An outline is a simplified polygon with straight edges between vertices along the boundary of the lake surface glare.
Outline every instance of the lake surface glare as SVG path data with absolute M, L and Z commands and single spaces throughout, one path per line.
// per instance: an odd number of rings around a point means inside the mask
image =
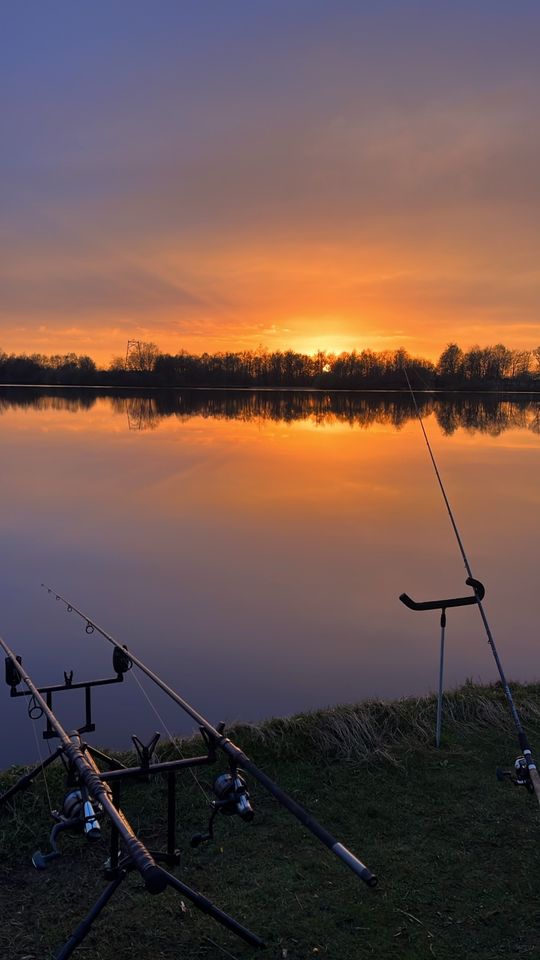
M 436 689 L 439 651 L 439 613 L 412 613 L 397 600 L 404 590 L 417 600 L 466 594 L 465 572 L 410 400 L 401 394 L 199 391 L 144 393 L 5 388 L 0 393 L 2 579 L 0 632 L 39 684 L 62 682 L 64 670 L 74 670 L 75 681 L 112 674 L 111 647 L 47 594 L 39 585 L 47 582 L 131 649 L 212 721 L 250 721 L 369 698 L 393 698 Z M 540 398 L 420 395 L 418 400 L 474 573 L 486 586 L 485 606 L 508 677 L 520 680 L 539 679 L 537 546 L 540 541 Z M 132 732 L 145 741 L 161 724 L 130 674 L 123 684 L 94 692 L 95 743 L 125 748 Z M 496 679 L 496 670 L 476 608 L 448 611 L 445 686 Z M 11 700 L 4 684 L 0 708 L 3 737 L 0 765 L 38 759 L 24 698 Z M 189 734 L 194 724 L 140 677 L 169 730 Z M 83 696 L 78 692 L 60 694 L 54 705 L 67 728 L 83 723 Z

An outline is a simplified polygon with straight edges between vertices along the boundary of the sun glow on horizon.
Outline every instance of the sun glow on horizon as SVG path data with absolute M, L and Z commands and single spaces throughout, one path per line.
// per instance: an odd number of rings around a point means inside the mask
M 143 2 L 127 20 L 122 5 L 106 4 L 107 29 L 92 6 L 58 0 L 58 10 L 26 16 L 20 4 L 7 5 L 4 27 L 9 98 L 0 163 L 7 201 L 0 244 L 0 347 L 8 352 L 88 354 L 102 366 L 124 353 L 128 339 L 151 341 L 167 352 L 234 352 L 246 349 L 292 350 L 307 354 L 406 349 L 412 355 L 435 360 L 451 339 L 465 348 L 502 342 L 512 349 L 533 349 L 540 343 L 538 194 L 539 118 L 538 4 L 523 0 L 518 19 L 509 7 L 487 3 L 418 7 L 402 18 L 388 17 L 384 4 L 319 4 L 303 0 L 284 5 L 163 3 L 159 17 Z

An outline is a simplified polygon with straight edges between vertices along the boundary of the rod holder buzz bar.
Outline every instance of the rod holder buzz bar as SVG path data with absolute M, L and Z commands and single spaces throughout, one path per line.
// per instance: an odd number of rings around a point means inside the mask
M 440 625 L 441 629 L 439 671 L 439 681 L 437 707 L 436 734 L 435 740 L 437 749 L 440 745 L 442 718 L 443 676 L 444 672 L 444 651 L 446 620 L 446 609 L 453 607 L 458 607 L 477 604 L 482 601 L 485 595 L 485 588 L 481 582 L 472 577 L 468 577 L 465 582 L 474 589 L 474 594 L 463 597 L 419 602 L 413 600 L 407 593 L 402 593 L 399 598 L 404 605 L 413 611 L 441 610 Z

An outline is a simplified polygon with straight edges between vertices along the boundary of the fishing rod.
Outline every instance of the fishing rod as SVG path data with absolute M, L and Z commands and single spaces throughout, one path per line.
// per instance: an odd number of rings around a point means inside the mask
M 68 612 L 75 612 L 86 624 L 86 632 L 90 634 L 96 631 L 116 649 L 123 651 L 129 658 L 145 675 L 198 724 L 199 728 L 209 737 L 213 745 L 223 751 L 229 760 L 233 777 L 239 768 L 251 774 L 272 796 L 294 816 L 339 859 L 343 862 L 370 887 L 376 886 L 377 879 L 370 869 L 342 844 L 335 839 L 309 812 L 292 798 L 262 770 L 234 743 L 219 729 L 215 727 L 201 714 L 155 673 L 125 645 L 121 645 L 105 630 L 72 603 L 46 585 L 42 584 L 48 593 L 64 604 Z
M 524 756 L 516 758 L 515 765 L 516 777 L 497 770 L 498 780 L 509 776 L 516 784 L 526 786 L 529 791 L 534 793 L 540 805 L 540 778 L 524 726 L 514 700 L 512 692 L 505 674 L 483 604 L 483 597 L 476 591 L 476 602 L 490 647 L 493 655 L 518 736 L 518 741 Z M 435 474 L 468 577 L 468 582 L 476 583 L 471 567 L 439 469 L 435 458 L 406 368 L 404 367 L 404 373 L 414 406 Z
M 52 811 L 56 823 L 51 834 L 52 853 L 44 855 L 39 851 L 32 857 L 36 869 L 45 869 L 49 861 L 61 855 L 56 840 L 60 831 L 74 829 L 84 833 L 92 841 L 100 838 L 100 816 L 105 815 L 111 823 L 111 856 L 107 864 L 106 875 L 110 882 L 82 922 L 55 956 L 55 960 L 66 960 L 88 934 L 92 924 L 129 872 L 135 869 L 141 875 L 147 892 L 153 895 L 160 894 L 168 887 L 176 889 L 196 906 L 253 946 L 265 946 L 261 939 L 198 892 L 192 889 L 157 863 L 158 859 L 178 863 L 177 852 L 150 852 L 138 837 L 120 808 L 118 784 L 110 788 L 106 780 L 153 772 L 151 768 L 123 768 L 120 763 L 112 761 L 113 771 L 100 771 L 93 754 L 108 759 L 99 751 L 89 749 L 82 741 L 80 729 L 67 733 L 50 706 L 51 691 L 36 686 L 20 659 L 0 636 L 0 645 L 6 655 L 6 680 L 13 696 L 30 695 L 28 714 L 34 720 L 44 716 L 47 721 L 46 739 L 51 732 L 58 738 L 60 746 L 50 757 L 25 776 L 0 799 L 1 804 L 23 788 L 53 760 L 60 756 L 68 772 L 69 791 L 64 800 L 61 812 Z M 154 768 L 177 768 L 183 761 L 167 764 L 156 764 Z M 27 687 L 27 693 L 17 689 L 21 682 Z M 70 683 L 56 689 L 70 689 Z M 123 665 L 128 670 L 128 661 L 124 658 Z

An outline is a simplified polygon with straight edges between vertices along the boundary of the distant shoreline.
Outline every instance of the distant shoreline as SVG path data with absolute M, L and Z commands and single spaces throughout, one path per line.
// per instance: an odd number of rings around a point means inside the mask
M 292 390 L 406 393 L 410 385 L 415 392 L 536 392 L 540 387 L 540 346 L 528 350 L 510 349 L 501 344 L 483 347 L 476 345 L 464 352 L 457 343 L 449 343 L 436 362 L 411 355 L 403 348 L 377 352 L 367 349 L 336 354 L 320 351 L 312 356 L 290 350 L 278 350 L 271 353 L 264 348 L 234 352 L 190 354 L 183 350 L 175 354 L 163 353 L 154 343 L 129 340 L 126 356 L 113 358 L 108 368 L 99 367 L 90 356 L 71 353 L 51 355 L 37 354 L 7 354 L 0 349 L 0 379 L 5 386 L 60 386 L 105 389 L 111 388 L 256 390 Z
M 123 384 L 111 383 L 52 383 L 0 382 L 0 389 L 42 389 L 55 390 L 130 391 L 142 392 L 181 391 L 243 392 L 248 393 L 305 393 L 328 394 L 338 393 L 351 394 L 395 394 L 410 396 L 409 390 L 405 387 L 342 387 L 282 386 L 196 385 L 183 385 L 140 383 Z M 482 394 L 491 396 L 512 394 L 523 395 L 540 395 L 540 382 L 538 388 L 534 388 L 494 385 L 487 389 L 485 385 L 476 386 L 471 385 L 449 387 L 414 388 L 414 394 L 435 395 L 453 395 Z

